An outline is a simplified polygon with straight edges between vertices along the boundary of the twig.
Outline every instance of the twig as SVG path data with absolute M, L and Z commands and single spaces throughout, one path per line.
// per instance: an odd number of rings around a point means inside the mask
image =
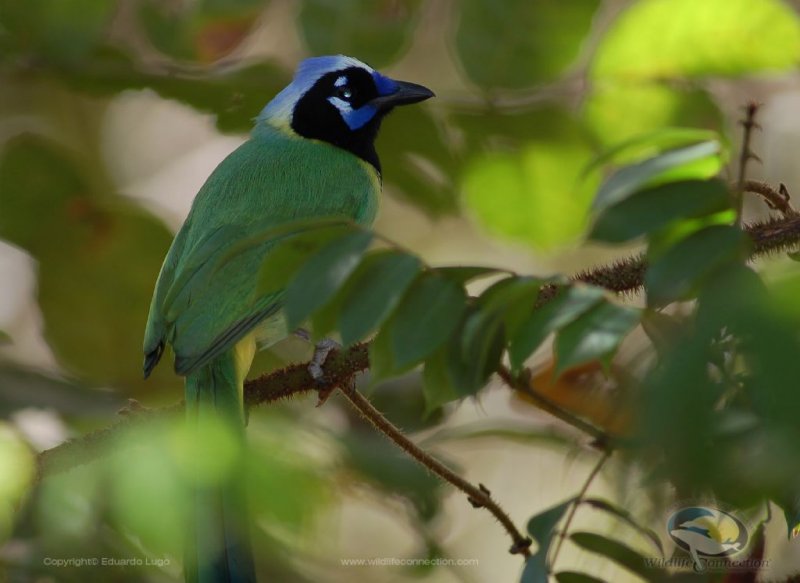
M 524 536 L 519 532 L 510 518 L 492 498 L 489 490 L 481 484 L 477 487 L 464 479 L 428 454 L 411 441 L 401 430 L 396 427 L 361 394 L 352 387 L 342 386 L 340 390 L 350 402 L 375 428 L 386 436 L 418 462 L 440 478 L 456 487 L 467 495 L 470 503 L 476 508 L 486 508 L 501 524 L 512 538 L 513 544 L 509 551 L 513 554 L 521 554 L 526 557 L 530 556 L 529 548 L 532 542 L 530 538 Z
M 611 437 L 601 429 L 589 423 L 560 406 L 552 400 L 536 391 L 524 375 L 519 377 L 514 376 L 506 366 L 502 365 L 496 370 L 501 379 L 512 389 L 526 395 L 532 400 L 543 410 L 571 426 L 594 438 L 594 444 L 600 449 L 608 449 L 611 442 Z
M 734 208 L 736 212 L 736 226 L 742 226 L 743 203 L 745 188 L 747 163 L 752 159 L 760 160 L 753 152 L 750 144 L 751 142 L 752 130 L 759 127 L 755 121 L 755 117 L 760 105 L 752 100 L 745 108 L 745 118 L 741 122 L 744 129 L 743 134 L 743 140 L 740 154 L 737 185 L 735 193 Z
M 791 206 L 789 192 L 785 185 L 781 183 L 777 191 L 768 184 L 764 182 L 750 180 L 746 180 L 744 184 L 744 192 L 749 192 L 758 194 L 764 198 L 768 206 L 773 209 L 779 210 L 783 215 L 788 216 L 797 214 L 797 211 Z
M 559 554 L 565 538 L 580 504 L 584 498 L 594 480 L 599 473 L 603 466 L 612 454 L 612 450 L 607 450 L 602 456 L 590 473 L 572 504 L 566 519 L 559 535 L 559 539 L 555 547 L 550 560 L 550 567 L 554 566 Z

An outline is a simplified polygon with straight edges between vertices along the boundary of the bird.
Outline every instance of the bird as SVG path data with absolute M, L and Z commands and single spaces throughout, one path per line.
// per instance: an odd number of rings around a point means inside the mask
M 369 227 L 377 214 L 382 183 L 381 164 L 374 144 L 383 118 L 396 107 L 416 103 L 435 96 L 431 90 L 419 84 L 392 79 L 353 57 L 334 55 L 307 58 L 299 64 L 290 83 L 261 110 L 248 139 L 218 165 L 195 196 L 188 216 L 172 242 L 157 278 L 144 334 L 144 375 L 146 379 L 171 345 L 176 375 L 184 377 L 186 426 L 199 434 L 220 421 L 243 448 L 247 418 L 243 403 L 243 384 L 257 348 L 272 345 L 290 335 L 282 309 L 284 290 L 265 292 L 257 285 L 260 267 L 278 242 L 271 239 L 237 254 L 229 251 L 266 226 L 278 227 L 306 219 L 341 218 Z M 184 579 L 192 583 L 244 583 L 256 580 L 248 527 L 242 463 L 213 483 L 193 483 L 189 491 L 188 534 L 184 546 Z

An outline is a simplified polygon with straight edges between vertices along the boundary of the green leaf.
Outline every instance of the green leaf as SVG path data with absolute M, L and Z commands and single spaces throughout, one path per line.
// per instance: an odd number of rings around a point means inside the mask
M 559 583 L 605 583 L 604 580 L 594 577 L 584 573 L 572 571 L 562 571 L 555 574 L 556 581 Z
M 538 292 L 544 282 L 540 279 L 528 276 L 513 276 L 497 282 L 485 290 L 477 300 L 476 305 L 480 318 L 484 320 L 495 319 L 503 323 L 507 334 L 513 334 L 518 326 L 532 311 L 538 296 Z M 469 342 L 469 337 L 465 336 L 463 345 L 467 346 Z
M 236 254 L 252 250 L 259 246 L 268 248 L 259 270 L 256 292 L 259 296 L 283 291 L 311 256 L 333 241 L 355 231 L 349 224 L 303 223 L 295 227 L 291 225 L 271 226 L 262 233 L 234 243 L 230 250 L 223 254 L 218 262 L 220 266 Z M 216 250 L 216 246 L 212 245 L 212 252 Z M 227 239 L 223 233 L 223 241 Z
M 493 152 L 469 161 L 463 173 L 463 186 L 466 203 L 477 218 L 489 231 L 511 240 L 520 241 L 539 249 L 554 249 L 575 241 L 584 233 L 588 216 L 587 212 L 597 183 L 595 175 L 581 182 L 576 179 L 592 158 L 592 151 L 583 136 L 560 131 L 546 138 L 528 141 L 513 152 Z
M 645 133 L 638 131 L 623 141 L 616 141 L 592 160 L 583 173 L 587 174 L 593 169 L 599 169 L 608 164 L 628 163 L 652 157 L 665 151 L 698 143 L 718 139 L 718 133 L 710 130 L 681 127 L 663 127 L 667 123 L 658 123 L 658 129 Z
M 597 534 L 586 532 L 575 532 L 568 537 L 580 547 L 590 552 L 601 555 L 649 581 L 664 575 L 663 570 L 648 564 L 646 558 L 626 545 L 619 542 Z
M 595 240 L 614 243 L 624 242 L 656 231 L 680 219 L 702 217 L 726 210 L 731 208 L 731 194 L 726 184 L 717 178 L 706 181 L 693 180 L 665 184 L 639 191 L 618 203 L 604 210 L 597 219 L 589 237 Z
M 407 370 L 410 366 L 403 370 L 395 366 L 390 332 L 391 319 L 378 333 L 369 346 L 370 376 L 370 385 L 373 386 L 380 381 L 384 380 Z
M 428 415 L 446 403 L 457 400 L 460 396 L 454 386 L 450 374 L 447 347 L 442 347 L 425 361 L 423 373 L 423 389 L 426 405 L 425 414 Z
M 597 510 L 605 512 L 614 516 L 632 527 L 650 541 L 656 548 L 663 557 L 664 552 L 660 537 L 652 530 L 640 525 L 629 512 L 617 506 L 606 500 L 595 498 L 585 498 L 580 503 L 588 505 Z
M 538 546 L 536 553 L 527 558 L 521 579 L 521 583 L 547 583 L 549 579 L 549 570 L 547 564 L 547 557 L 555 532 L 555 528 L 571 505 L 575 502 L 576 498 L 574 497 L 541 512 L 532 517 L 527 524 L 527 531 L 536 542 Z
M 521 324 L 511 341 L 509 349 L 509 355 L 512 366 L 515 370 L 521 368 L 525 361 L 538 347 L 550 333 L 568 324 L 603 300 L 605 293 L 602 289 L 592 286 L 574 285 L 569 287 L 555 298 L 537 309 L 533 313 L 527 320 Z
M 520 579 L 520 583 L 549 583 L 549 573 L 544 562 L 534 557 L 530 557 L 525 560 L 523 571 Z
M 462 286 L 474 279 L 478 279 L 495 275 L 509 273 L 505 270 L 491 267 L 467 266 L 450 266 L 448 267 L 441 267 L 435 268 L 435 271 L 448 278 Z
M 8 344 L 12 342 L 10 335 L 6 332 L 2 330 L 0 330 L 0 345 L 4 344 Z
M 591 72 L 594 78 L 651 79 L 671 79 L 687 77 L 728 75 L 735 76 L 753 72 L 791 70 L 800 59 L 800 26 L 796 14 L 789 5 L 778 0 L 644 0 L 632 4 L 621 14 L 604 35 L 597 50 Z M 754 42 L 742 42 L 744 38 L 758 40 Z
M 646 145 L 651 147 L 649 157 L 663 150 L 686 146 L 692 143 L 717 139 L 727 128 L 724 116 L 710 94 L 703 89 L 669 85 L 662 82 L 625 82 L 615 80 L 594 85 L 583 103 L 582 116 L 592 134 L 602 145 L 615 146 L 624 141 L 629 143 L 628 147 L 621 149 L 613 158 L 618 163 L 629 163 L 644 156 L 640 155 Z M 668 132 L 680 131 L 697 133 L 693 139 L 669 139 Z M 663 143 L 654 152 L 648 141 L 665 131 Z M 643 142 L 637 143 L 643 134 L 648 137 Z M 681 126 L 666 129 L 670 126 Z
M 743 259 L 746 255 L 747 239 L 741 230 L 727 225 L 714 225 L 697 231 L 666 250 L 662 255 L 652 261 L 645 275 L 645 286 L 648 306 L 662 306 L 674 301 L 687 299 L 693 296 L 704 281 L 710 278 L 724 266 Z
M 314 339 L 322 339 L 335 330 L 341 332 L 340 320 L 345 301 L 352 296 L 359 293 L 358 288 L 365 284 L 365 274 L 372 272 L 374 267 L 384 259 L 387 254 L 397 253 L 393 251 L 381 250 L 367 254 L 353 273 L 333 297 L 321 308 L 316 311 L 311 317 Z M 396 302 L 387 313 L 385 317 L 381 318 L 381 323 L 387 319 L 396 305 Z M 378 282 L 371 281 L 365 285 L 375 286 Z
M 240 235 L 229 247 L 221 257 L 220 261 L 225 262 L 235 255 L 249 251 L 265 243 L 283 241 L 289 242 L 293 238 L 299 239 L 302 243 L 293 243 L 289 246 L 298 247 L 298 253 L 304 252 L 304 248 L 310 248 L 316 240 L 326 242 L 349 230 L 357 229 L 353 222 L 339 217 L 328 217 L 324 218 L 314 217 L 285 222 L 276 222 L 274 218 L 269 218 L 261 223 L 256 223 L 248 229 L 246 236 L 240 231 Z M 302 237 L 308 235 L 308 244 Z
M 362 339 L 385 320 L 399 303 L 402 297 L 421 269 L 421 262 L 416 257 L 396 251 L 386 251 L 376 256 L 364 270 L 357 273 L 353 279 L 353 287 L 349 294 L 344 298 L 339 319 L 343 344 L 350 345 Z
M 682 179 L 695 178 L 703 179 L 715 175 L 721 166 L 720 145 L 717 141 L 708 141 L 683 148 L 668 151 L 660 155 L 621 169 L 611 176 L 600 188 L 594 200 L 593 207 L 595 211 L 601 211 L 624 200 L 644 187 L 653 185 L 656 180 L 664 181 L 667 175 L 675 181 Z M 684 169 L 685 175 L 675 174 L 671 172 Z M 692 165 L 701 162 L 699 166 Z
M 641 310 L 635 308 L 619 305 L 609 302 L 604 302 L 595 306 L 558 331 L 555 343 L 555 352 L 557 356 L 556 375 L 578 365 L 598 359 L 606 363 L 628 333 L 638 325 Z
M 445 342 L 456 327 L 464 311 L 466 299 L 463 288 L 454 282 L 434 272 L 424 274 L 416 280 L 401 302 L 392 318 L 390 330 L 393 360 L 395 367 L 402 368 L 423 360 Z
M 576 497 L 572 497 L 531 517 L 527 524 L 527 533 L 538 543 L 537 555 L 546 555 L 554 533 L 554 529 L 565 513 L 568 508 L 575 502 Z
M 504 348 L 506 335 L 514 332 L 525 318 L 532 312 L 542 281 L 531 277 L 518 277 L 514 276 L 497 281 L 480 295 L 455 338 L 448 355 L 459 393 L 470 395 L 478 391 L 497 368 Z
M 447 357 L 452 377 L 458 392 L 461 396 L 474 394 L 485 384 L 489 376 L 496 370 L 501 358 L 505 342 L 503 323 L 501 316 L 474 310 L 465 320 L 462 327 L 449 344 Z
M 522 88 L 555 79 L 576 59 L 590 27 L 595 11 L 600 4 L 599 0 L 576 0 L 566 3 L 555 0 L 540 0 L 536 2 L 525 0 L 508 0 L 501 2 L 490 0 L 468 0 L 461 3 L 458 28 L 456 34 L 456 51 L 468 77 L 483 88 Z
M 285 294 L 285 310 L 288 328 L 294 329 L 316 310 L 327 302 L 352 273 L 372 240 L 372 233 L 363 231 L 354 231 L 330 242 L 313 255 L 300 269 L 294 278 L 287 286 Z
M 355 55 L 376 67 L 382 67 L 397 59 L 408 45 L 413 32 L 419 12 L 420 0 L 339 0 L 332 2 L 325 0 L 304 0 L 298 20 L 302 34 L 312 54 L 338 54 Z

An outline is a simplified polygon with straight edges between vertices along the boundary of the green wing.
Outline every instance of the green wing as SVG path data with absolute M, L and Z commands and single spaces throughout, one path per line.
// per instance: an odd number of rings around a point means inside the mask
M 249 141 L 241 146 L 220 164 L 197 195 L 190 214 L 168 252 L 156 285 L 145 335 L 145 374 L 149 374 L 160 358 L 165 343 L 171 343 L 176 354 L 175 371 L 184 375 L 200 367 L 231 347 L 265 319 L 278 316 L 281 306 L 281 292 L 259 296 L 255 290 L 260 264 L 276 242 L 270 240 L 244 252 L 231 254 L 232 249 L 270 225 L 278 226 L 307 218 L 342 216 L 367 224 L 373 220 L 377 208 L 378 182 L 373 170 L 353 155 L 325 143 L 288 136 L 278 131 L 260 128 Z

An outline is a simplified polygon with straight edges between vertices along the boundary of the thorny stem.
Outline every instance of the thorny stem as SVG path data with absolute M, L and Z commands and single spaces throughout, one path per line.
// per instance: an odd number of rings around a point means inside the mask
M 585 496 L 594 480 L 606 462 L 612 454 L 612 450 L 607 450 L 601 457 L 588 476 L 583 485 L 580 491 L 573 502 L 563 526 L 559 534 L 559 538 L 551 557 L 549 564 L 552 569 L 555 564 L 565 539 L 578 508 Z
M 481 484 L 477 487 L 467 481 L 413 443 L 400 429 L 395 426 L 360 393 L 351 386 L 339 388 L 354 407 L 377 429 L 419 463 L 443 480 L 451 484 L 466 494 L 470 503 L 476 508 L 485 508 L 497 519 L 512 538 L 513 544 L 509 551 L 513 554 L 521 554 L 526 557 L 530 556 L 529 548 L 532 542 L 530 538 L 524 536 L 519 532 L 510 518 L 492 498 L 489 490 Z
M 755 102 L 749 102 L 745 109 L 745 118 L 741 122 L 744 129 L 743 134 L 743 140 L 740 154 L 737 185 L 735 195 L 736 227 L 742 226 L 743 204 L 746 180 L 746 174 L 747 164 L 750 159 L 758 159 L 751 149 L 750 143 L 753 129 L 759 127 L 755 121 L 755 116 L 759 108 L 759 104 Z

